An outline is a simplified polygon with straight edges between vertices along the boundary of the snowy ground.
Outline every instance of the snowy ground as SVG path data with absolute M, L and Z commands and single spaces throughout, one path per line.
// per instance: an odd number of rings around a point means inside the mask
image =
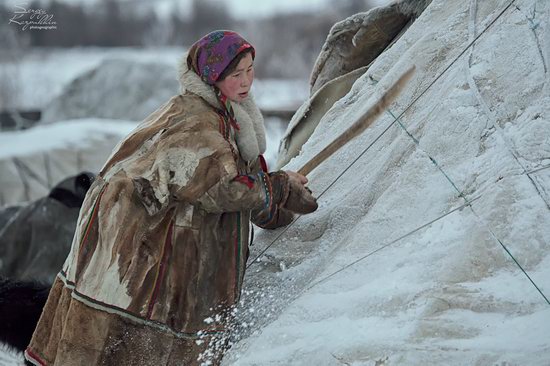
M 0 366 L 20 366 L 24 365 L 23 358 L 22 354 L 18 353 L 13 349 L 7 346 L 0 343 Z
M 484 29 L 511 0 L 457 2 L 437 0 L 393 47 L 380 56 L 363 78 L 327 114 L 299 156 L 286 166 L 297 170 L 353 122 L 410 63 L 418 66 L 416 76 L 390 110 L 397 117 L 439 74 L 444 74 L 396 123 L 389 112 L 362 135 L 310 174 L 310 186 L 320 197 L 320 209 L 312 215 L 300 217 L 289 229 L 272 232 L 258 232 L 251 259 L 272 243 L 270 250 L 248 270 L 241 322 L 241 339 L 223 362 L 229 365 L 550 365 L 550 305 L 522 270 L 519 264 L 548 299 L 550 292 L 550 104 L 547 64 L 550 57 L 550 1 L 517 0 L 477 42 L 444 73 L 445 68 L 465 49 L 472 38 Z
M 87 145 L 93 145 L 98 141 L 105 140 L 107 136 L 116 135 L 119 140 L 130 132 L 136 126 L 136 122 L 117 120 L 85 119 L 76 120 L 62 121 L 51 125 L 37 126 L 31 129 L 20 131 L 4 132 L 0 134 L 0 159 L 5 159 L 13 157 L 22 156 L 50 151 L 57 149 L 83 148 Z

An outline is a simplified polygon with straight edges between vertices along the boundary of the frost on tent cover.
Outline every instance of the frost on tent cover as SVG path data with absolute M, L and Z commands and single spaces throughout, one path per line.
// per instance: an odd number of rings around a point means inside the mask
M 550 96 L 548 66 L 550 55 L 550 2 L 529 0 L 459 1 L 434 0 L 411 26 L 358 77 L 349 91 L 323 115 L 306 143 L 284 169 L 298 169 L 343 131 L 384 92 L 387 87 L 413 63 L 417 68 L 415 77 L 383 117 L 309 175 L 311 190 L 321 194 L 319 211 L 301 218 L 283 232 L 258 232 L 250 259 L 269 248 L 248 270 L 246 281 L 248 287 L 243 300 L 243 322 L 256 324 L 241 331 L 241 336 L 224 361 L 226 365 L 432 365 L 512 364 L 547 365 L 550 358 L 550 224 Z M 255 310 L 253 314 L 246 313 L 247 306 Z

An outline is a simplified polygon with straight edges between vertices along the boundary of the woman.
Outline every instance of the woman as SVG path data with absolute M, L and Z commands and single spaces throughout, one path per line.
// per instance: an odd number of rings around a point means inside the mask
M 226 31 L 215 31 L 202 38 L 192 46 L 180 65 L 181 94 L 174 97 L 151 115 L 117 146 L 90 189 L 83 204 L 70 253 L 52 288 L 42 315 L 25 355 L 28 360 L 39 365 L 195 365 L 209 343 L 208 338 L 224 332 L 224 320 L 209 324 L 204 320 L 216 314 L 223 314 L 238 301 L 248 254 L 249 220 L 264 228 L 275 228 L 290 223 L 293 213 L 310 213 L 318 207 L 316 202 L 304 185 L 308 179 L 294 172 L 268 172 L 261 154 L 265 151 L 265 135 L 262 116 L 249 94 L 254 75 L 254 48 L 237 33 Z M 214 362 L 218 362 L 222 355 L 214 354 Z

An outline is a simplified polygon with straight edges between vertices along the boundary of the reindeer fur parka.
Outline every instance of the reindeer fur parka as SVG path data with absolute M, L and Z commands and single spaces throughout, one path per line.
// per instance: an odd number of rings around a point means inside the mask
M 187 68 L 185 56 L 180 65 L 181 94 L 173 97 L 145 120 L 117 146 L 88 192 L 82 207 L 70 253 L 52 288 L 33 338 L 25 353 L 28 360 L 38 365 L 195 365 L 209 343 L 208 338 L 224 332 L 224 321 L 207 324 L 204 320 L 232 306 L 238 301 L 248 253 L 249 220 L 270 227 L 278 220 L 279 210 L 275 197 L 288 196 L 288 176 L 281 172 L 276 180 L 261 167 L 259 156 L 265 151 L 265 135 L 262 116 L 251 98 L 233 105 L 240 129 L 236 130 L 218 113 L 221 107 L 213 89 Z M 214 365 L 221 355 L 214 355 Z

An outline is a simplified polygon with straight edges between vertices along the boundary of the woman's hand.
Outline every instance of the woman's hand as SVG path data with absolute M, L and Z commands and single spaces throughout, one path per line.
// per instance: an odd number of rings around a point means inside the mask
M 318 208 L 317 202 L 311 191 L 305 185 L 308 181 L 307 177 L 296 172 L 290 171 L 285 171 L 289 178 L 289 194 L 287 199 L 283 206 L 285 208 L 293 212 L 300 214 L 305 214 L 313 212 Z

